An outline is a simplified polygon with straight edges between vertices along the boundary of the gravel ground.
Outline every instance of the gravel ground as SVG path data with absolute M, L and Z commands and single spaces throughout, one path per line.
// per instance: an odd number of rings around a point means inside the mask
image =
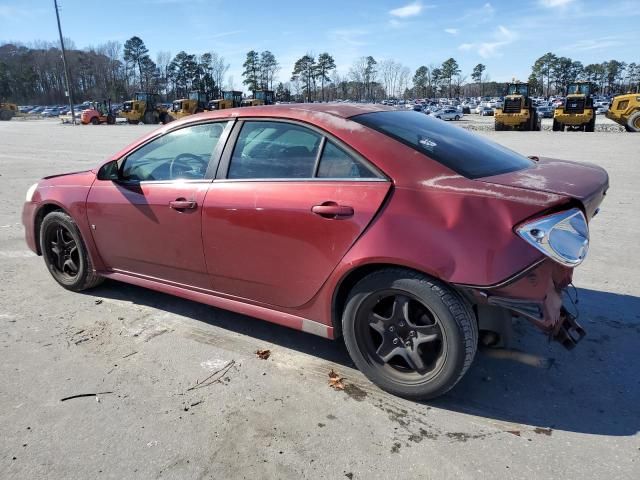
M 37 179 L 48 174 L 91 167 L 151 128 L 144 126 L 63 126 L 54 121 L 22 121 L 0 122 L 0 186 L 6 205 L 0 213 L 0 361 L 0 479 L 85 478 L 325 478 L 384 479 L 396 476 L 425 479 L 522 478 L 640 479 L 640 378 L 637 371 L 640 334 L 640 260 L 634 249 L 640 229 L 640 177 L 638 165 L 640 135 L 621 133 L 484 132 L 488 137 L 528 155 L 551 156 L 600 164 L 611 173 L 611 190 L 592 226 L 592 248 L 587 262 L 576 271 L 581 319 L 589 336 L 571 353 L 552 343 L 526 323 L 516 323 L 516 347 L 548 358 L 550 368 L 538 368 L 480 353 L 463 381 L 445 397 L 430 403 L 409 402 L 379 391 L 354 369 L 342 344 L 114 281 L 81 295 L 58 288 L 39 258 L 27 251 L 19 218 L 25 190 Z M 346 391 L 335 391 L 328 386 L 328 372 L 333 368 L 346 379 Z M 189 389 L 226 366 L 220 381 Z M 257 359 L 256 349 L 271 349 L 269 360 Z M 62 401 L 65 396 L 109 392 Z

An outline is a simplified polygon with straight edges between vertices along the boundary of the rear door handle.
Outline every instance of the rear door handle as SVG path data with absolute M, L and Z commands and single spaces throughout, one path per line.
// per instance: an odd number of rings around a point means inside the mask
M 189 201 L 184 199 L 175 199 L 177 200 L 169 202 L 169 207 L 176 210 L 181 211 L 189 209 L 195 209 L 197 205 L 197 202 L 193 201 Z
M 339 205 L 333 202 L 326 202 L 320 205 L 316 205 L 311 208 L 312 212 L 325 218 L 340 218 L 353 216 L 355 210 L 350 206 Z

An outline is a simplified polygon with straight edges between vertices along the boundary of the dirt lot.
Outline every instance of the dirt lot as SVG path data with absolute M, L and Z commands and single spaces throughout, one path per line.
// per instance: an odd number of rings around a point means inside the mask
M 572 353 L 550 343 L 526 323 L 516 323 L 516 347 L 548 358 L 552 366 L 542 369 L 480 353 L 465 379 L 448 396 L 430 403 L 408 402 L 379 391 L 354 369 L 342 344 L 113 281 L 85 294 L 70 293 L 57 286 L 39 259 L 24 245 L 20 214 L 26 188 L 43 175 L 91 167 L 150 128 L 143 126 L 63 126 L 53 121 L 13 121 L 0 123 L 0 188 L 6 205 L 0 213 L 0 363 L 0 479 L 143 478 L 327 478 L 382 479 L 398 476 L 423 479 L 522 478 L 640 479 L 640 378 L 638 374 L 640 335 L 640 256 L 635 249 L 640 231 L 640 134 L 613 133 L 485 132 L 487 136 L 521 152 L 598 163 L 609 171 L 612 185 L 601 212 L 592 222 L 592 247 L 589 258 L 576 272 L 581 320 L 589 335 Z M 328 372 L 333 368 L 346 378 L 347 390 L 335 391 L 328 386 Z M 229 366 L 219 382 L 190 389 L 224 366 Z M 64 397 L 97 392 L 111 392 L 62 402 Z M 256 349 L 271 349 L 268 361 L 255 357 Z

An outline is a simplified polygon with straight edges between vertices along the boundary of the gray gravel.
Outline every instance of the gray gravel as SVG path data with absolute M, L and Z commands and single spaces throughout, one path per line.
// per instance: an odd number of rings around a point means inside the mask
M 488 137 L 524 153 L 598 163 L 610 172 L 612 186 L 599 216 L 593 221 L 591 255 L 575 274 L 581 318 L 589 337 L 572 353 L 552 344 L 526 323 L 516 323 L 516 347 L 552 359 L 552 367 L 543 369 L 480 354 L 462 382 L 444 398 L 428 403 L 409 402 L 379 391 L 354 369 L 342 344 L 114 281 L 84 294 L 69 293 L 56 285 L 39 259 L 25 247 L 19 215 L 27 186 L 44 175 L 90 167 L 150 129 L 145 126 L 64 127 L 53 121 L 14 122 L 0 122 L 0 188 L 6 205 L 0 213 L 0 365 L 0 479 L 173 478 L 325 478 L 384 479 L 396 476 L 425 479 L 523 478 L 640 479 L 640 379 L 638 368 L 640 329 L 640 257 L 635 249 L 640 228 L 639 167 L 640 135 L 611 133 L 485 132 Z M 189 391 L 193 385 L 233 361 L 221 381 Z M 335 391 L 328 386 L 328 372 L 333 368 L 346 378 L 347 391 Z M 256 358 L 256 349 L 271 349 L 268 361 Z M 98 392 L 114 392 L 63 401 L 63 397 Z

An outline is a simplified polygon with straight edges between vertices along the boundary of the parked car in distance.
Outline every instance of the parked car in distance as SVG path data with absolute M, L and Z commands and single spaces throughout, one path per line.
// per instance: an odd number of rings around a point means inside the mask
M 600 115 L 605 114 L 609 110 L 608 105 L 601 105 L 596 108 L 596 115 Z
M 494 115 L 494 111 L 493 108 L 486 106 L 484 107 L 482 107 L 481 113 L 480 111 L 481 116 L 492 116 Z
M 541 106 L 536 109 L 540 118 L 553 118 L 554 109 L 548 106 Z
M 59 116 L 60 113 L 57 107 L 50 107 L 52 108 L 47 108 L 43 110 L 43 111 L 39 113 L 44 117 L 55 117 Z
M 447 108 L 431 113 L 431 115 L 438 119 L 447 120 L 456 120 L 454 121 L 460 120 L 463 114 L 454 108 Z
M 183 297 L 329 338 L 343 337 L 354 364 L 370 379 L 388 392 L 411 398 L 433 398 L 451 389 L 471 366 L 479 341 L 492 345 L 509 338 L 510 316 L 521 316 L 570 349 L 585 333 L 562 303 L 564 290 L 571 284 L 573 271 L 587 255 L 590 222 L 609 187 L 607 172 L 594 165 L 541 158 L 527 158 L 472 133 L 418 113 L 374 105 L 299 104 L 222 110 L 194 115 L 164 126 L 126 147 L 92 170 L 46 177 L 28 188 L 22 216 L 28 247 L 42 257 L 48 271 L 61 286 L 74 292 L 88 289 L 109 278 Z
M 474 110 L 474 112 L 477 114 L 481 114 L 484 108 L 485 108 L 482 104 L 478 104 Z

